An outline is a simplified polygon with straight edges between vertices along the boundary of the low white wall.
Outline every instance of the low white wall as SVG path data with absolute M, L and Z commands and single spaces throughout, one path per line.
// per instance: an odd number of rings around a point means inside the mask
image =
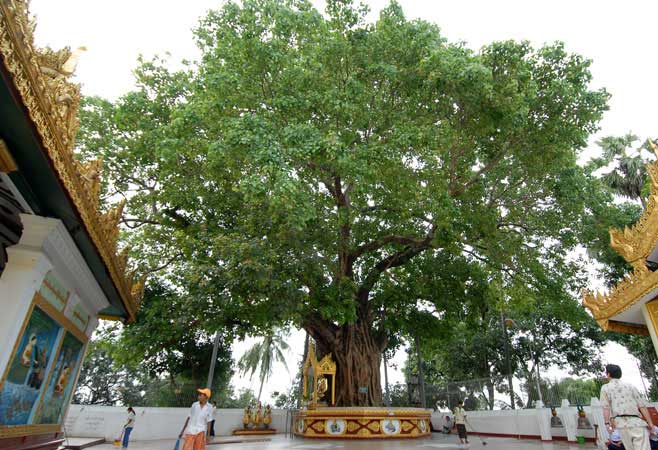
M 126 408 L 121 407 L 71 405 L 65 423 L 65 433 L 71 437 L 102 437 L 109 441 L 118 437 L 126 420 Z M 176 439 L 182 428 L 190 408 L 146 408 L 134 407 L 136 414 L 135 426 L 131 435 L 131 440 Z M 243 409 L 217 409 L 215 428 L 216 435 L 230 435 L 234 429 L 242 427 Z M 284 431 L 286 410 L 273 410 L 271 427 L 277 429 L 280 433 Z
M 567 437 L 566 429 L 550 428 L 550 415 L 535 409 L 522 409 L 518 410 L 467 411 L 468 423 L 478 432 L 498 435 L 521 436 L 541 436 L 540 422 L 549 429 L 553 438 Z M 102 437 L 109 441 L 118 437 L 126 418 L 126 408 L 119 407 L 71 405 L 65 423 L 65 430 L 68 436 L 83 437 Z M 190 408 L 145 408 L 135 407 L 136 415 L 136 424 L 130 439 L 142 440 L 175 439 L 180 432 Z M 217 409 L 215 431 L 217 435 L 230 435 L 234 429 L 242 427 L 243 409 Z M 272 410 L 272 427 L 284 433 L 286 410 Z M 441 430 L 446 413 L 434 412 L 431 419 L 435 430 Z M 577 412 L 577 407 L 568 407 L 566 410 L 575 427 Z M 585 407 L 586 414 L 594 424 L 596 415 L 590 407 Z M 558 408 L 561 417 L 564 410 Z M 593 431 L 585 433 L 589 438 Z M 653 403 L 649 405 L 657 407 L 658 403 Z
M 518 410 L 471 411 L 467 411 L 467 420 L 474 430 L 478 432 L 485 433 L 511 435 L 526 435 L 538 436 L 541 434 L 537 417 L 537 411 L 533 409 L 522 409 Z M 444 417 L 449 413 L 434 412 L 432 415 L 432 423 L 435 430 L 442 430 Z M 575 414 L 577 408 L 573 408 Z M 471 430 L 470 425 L 467 429 Z

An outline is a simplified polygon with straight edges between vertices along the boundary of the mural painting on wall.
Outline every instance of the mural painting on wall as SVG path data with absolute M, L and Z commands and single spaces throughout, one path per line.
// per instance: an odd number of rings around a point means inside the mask
M 33 310 L 8 366 L 8 370 L 0 392 L 0 425 L 24 425 L 32 423 L 37 401 L 45 385 L 46 376 L 52 363 L 55 345 L 61 328 L 57 323 L 42 311 L 39 307 L 35 306 Z
M 79 365 L 82 359 L 83 350 L 84 344 L 74 337 L 70 332 L 66 332 L 55 365 L 53 373 L 48 384 L 42 404 L 39 411 L 39 416 L 36 423 L 45 424 L 59 424 L 62 420 L 65 409 L 69 402 Z

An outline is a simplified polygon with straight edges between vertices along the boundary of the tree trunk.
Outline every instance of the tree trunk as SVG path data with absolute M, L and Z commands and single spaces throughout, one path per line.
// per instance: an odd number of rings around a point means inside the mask
M 426 398 L 424 378 L 423 367 L 423 361 L 419 334 L 416 334 L 415 339 L 416 350 L 417 356 L 417 365 L 420 403 L 420 407 L 426 408 Z
M 317 326 L 307 330 L 315 340 L 318 348 L 318 356 L 322 356 L 330 352 L 337 365 L 336 384 L 336 406 L 382 406 L 382 395 L 380 371 L 381 363 L 381 347 L 373 336 L 368 324 L 359 321 L 355 324 L 347 324 L 332 330 L 333 339 L 327 343 L 322 332 Z
M 391 400 L 390 395 L 389 383 L 388 378 L 388 371 L 387 367 L 388 363 L 385 353 L 383 356 L 384 373 L 385 381 L 385 406 L 390 407 Z
M 306 332 L 304 347 L 302 360 L 299 366 L 299 382 L 297 390 L 296 401 L 296 407 L 300 409 L 302 404 L 303 390 L 303 379 L 304 381 L 303 368 L 304 364 L 308 356 L 309 346 L 309 334 L 310 333 Z
M 487 401 L 489 410 L 493 410 L 495 405 L 495 391 L 493 382 L 489 378 L 486 383 L 487 390 L 488 396 Z
M 262 394 L 262 391 L 265 379 L 261 379 L 260 384 L 257 400 L 257 403 L 260 403 L 260 399 Z

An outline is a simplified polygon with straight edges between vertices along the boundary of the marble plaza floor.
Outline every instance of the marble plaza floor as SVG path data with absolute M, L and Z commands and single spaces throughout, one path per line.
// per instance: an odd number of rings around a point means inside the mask
M 235 438 L 221 438 L 207 446 L 207 450 L 334 450 L 389 450 L 412 449 L 426 450 L 437 449 L 455 450 L 464 448 L 457 443 L 457 437 L 453 435 L 446 436 L 435 433 L 431 438 L 417 440 L 375 441 L 325 441 L 302 439 L 288 439 L 283 436 L 276 436 L 267 441 L 251 439 L 247 439 L 237 443 Z M 521 440 L 506 438 L 485 438 L 487 443 L 485 447 L 477 436 L 472 436 L 469 449 L 500 450 L 560 450 L 593 449 L 597 447 L 592 443 L 581 445 L 562 443 L 545 443 L 535 440 Z M 135 442 L 130 444 L 129 450 L 173 450 L 175 441 L 171 440 Z M 95 450 L 117 450 L 109 443 L 89 448 Z

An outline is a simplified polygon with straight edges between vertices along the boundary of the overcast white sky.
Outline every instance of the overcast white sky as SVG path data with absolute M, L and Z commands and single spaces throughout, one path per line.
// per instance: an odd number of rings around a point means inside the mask
M 601 123 L 601 131 L 591 139 L 592 144 L 597 136 L 618 135 L 631 131 L 643 138 L 657 137 L 653 105 L 658 105 L 656 42 L 655 19 L 658 14 L 658 2 L 639 0 L 616 1 L 572 0 L 535 1 L 519 0 L 400 0 L 407 17 L 424 19 L 437 23 L 450 41 L 464 41 L 475 50 L 492 41 L 505 39 L 528 40 L 535 45 L 561 40 L 565 42 L 569 51 L 579 53 L 593 60 L 594 87 L 606 87 L 611 94 L 610 109 Z M 183 59 L 194 60 L 198 54 L 193 42 L 191 30 L 207 10 L 219 7 L 221 1 L 193 0 L 32 0 L 32 11 L 37 17 L 37 43 L 57 48 L 67 45 L 74 47 L 85 45 L 88 49 L 80 61 L 76 75 L 84 94 L 116 98 L 134 87 L 132 73 L 139 53 L 147 57 L 170 52 L 174 61 Z M 635 360 L 619 345 L 611 345 L 606 348 L 607 360 L 619 362 L 625 373 L 625 378 L 642 386 Z M 294 375 L 288 376 L 283 368 L 277 368 L 274 377 L 264 389 L 267 395 L 274 391 L 285 391 Z M 303 333 L 294 333 L 291 339 L 290 368 L 294 370 L 303 345 Z M 373 16 L 389 2 L 385 0 L 368 0 Z M 235 378 L 235 385 L 239 387 L 251 386 L 249 380 Z M 392 371 L 390 378 L 394 381 L 403 381 L 400 371 Z M 235 345 L 236 354 L 242 353 L 250 342 Z M 394 360 L 399 364 L 405 359 L 402 351 Z M 591 144 L 589 153 L 595 151 Z

